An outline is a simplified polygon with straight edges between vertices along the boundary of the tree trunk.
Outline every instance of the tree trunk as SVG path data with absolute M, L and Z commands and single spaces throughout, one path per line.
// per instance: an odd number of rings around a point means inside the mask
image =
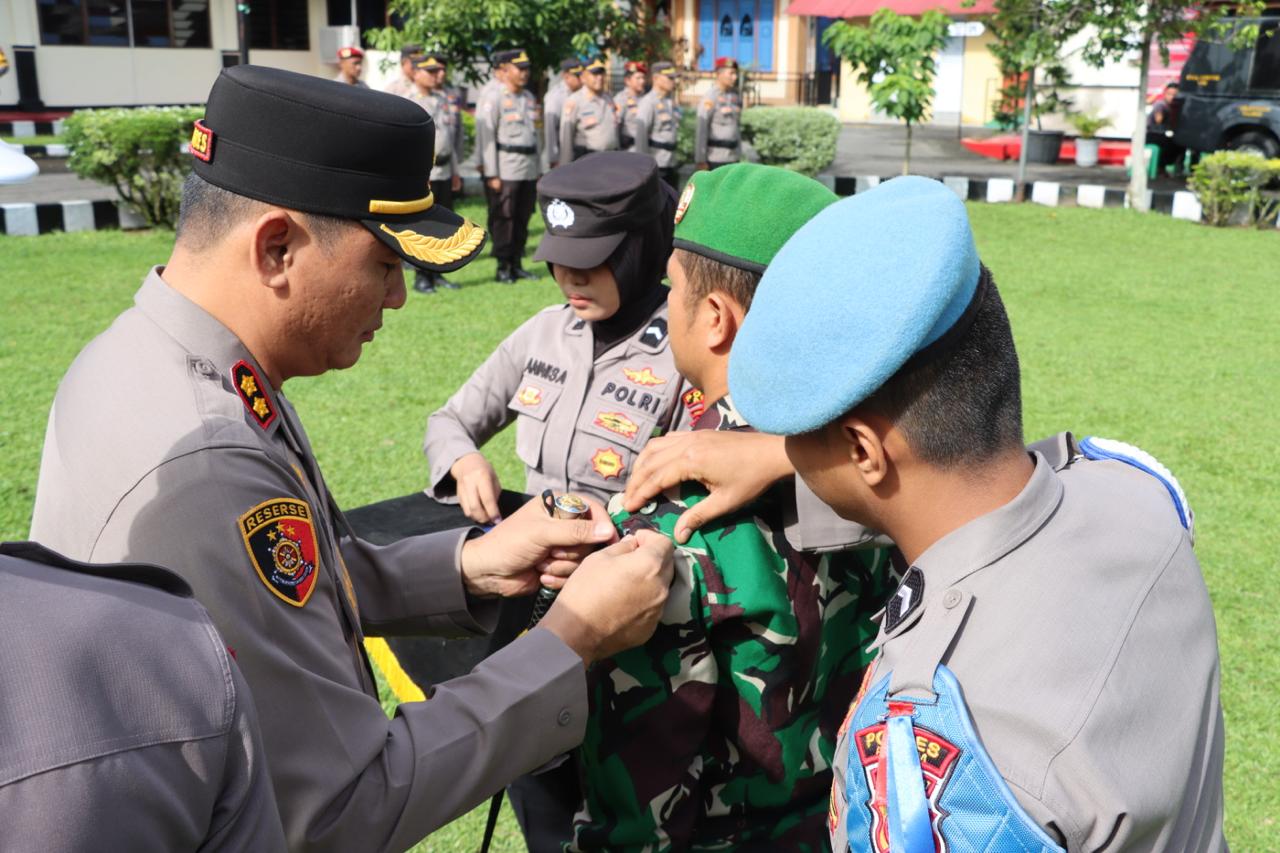
M 1131 139 L 1131 169 L 1129 187 L 1129 202 L 1131 207 L 1144 212 L 1148 210 L 1147 191 L 1147 167 L 1145 162 L 1146 128 L 1146 102 L 1149 74 L 1150 53 L 1153 37 L 1151 31 L 1146 30 L 1140 49 L 1139 68 L 1140 73 L 1134 126 Z
M 1015 187 L 1015 198 L 1019 201 L 1025 201 L 1026 167 L 1030 125 L 1033 110 L 1035 77 L 1035 68 L 1033 65 L 1028 72 L 1026 90 L 1024 96 L 1024 105 L 1019 157 Z
M 912 138 L 912 124 L 909 120 L 906 124 L 906 142 L 903 169 L 902 175 L 909 174 Z

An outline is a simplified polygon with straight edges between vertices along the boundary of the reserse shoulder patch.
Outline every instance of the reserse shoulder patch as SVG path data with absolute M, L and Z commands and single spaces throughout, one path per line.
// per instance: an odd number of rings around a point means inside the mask
M 251 562 L 258 576 L 275 596 L 296 607 L 304 606 L 314 590 L 320 567 L 318 546 L 311 507 L 301 499 L 281 497 L 258 504 L 239 517 L 238 526 Z

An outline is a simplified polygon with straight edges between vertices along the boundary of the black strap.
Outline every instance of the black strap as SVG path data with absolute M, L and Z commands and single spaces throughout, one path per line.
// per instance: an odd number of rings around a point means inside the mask
M 451 152 L 445 152 L 443 157 L 437 154 L 434 161 L 436 166 L 446 165 L 451 162 Z
M 739 142 L 735 141 L 726 141 L 708 140 L 707 145 L 710 147 L 733 149 L 739 147 Z
M 496 825 L 500 812 L 505 789 L 500 789 L 491 799 L 489 812 L 487 818 L 480 853 L 488 853 L 496 827 Z
M 574 159 L 579 159 L 590 153 L 592 149 L 585 146 L 580 146 L 576 145 L 573 147 Z
M 620 148 L 625 149 L 632 147 L 636 141 L 634 137 L 626 134 L 620 134 Z
M 668 142 L 662 142 L 650 139 L 649 144 L 651 147 L 663 150 L 674 152 L 677 148 L 676 143 Z
M 528 155 L 532 155 L 537 153 L 536 147 L 530 146 L 518 146 L 501 143 L 496 143 L 496 147 L 498 151 Z

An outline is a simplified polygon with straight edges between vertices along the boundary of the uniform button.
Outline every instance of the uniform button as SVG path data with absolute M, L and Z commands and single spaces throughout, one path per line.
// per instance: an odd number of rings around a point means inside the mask
M 945 608 L 950 609 L 954 608 L 961 602 L 962 596 L 960 591 L 953 589 L 947 591 L 943 598 L 943 604 Z
M 557 716 L 557 723 L 561 726 L 568 726 L 572 720 L 572 713 L 567 709 L 562 709 Z

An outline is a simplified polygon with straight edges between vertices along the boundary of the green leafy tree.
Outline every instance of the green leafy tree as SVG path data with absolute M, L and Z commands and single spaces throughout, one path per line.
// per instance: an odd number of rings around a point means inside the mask
M 1096 0 L 1088 4 L 1087 22 L 1096 28 L 1096 37 L 1089 42 L 1081 56 L 1095 66 L 1117 59 L 1134 50 L 1138 50 L 1139 80 L 1136 96 L 1132 142 L 1133 162 L 1129 190 L 1131 204 L 1141 210 L 1147 209 L 1147 173 L 1141 163 L 1141 152 L 1145 150 L 1146 97 L 1152 48 L 1158 49 L 1164 62 L 1168 62 L 1170 46 L 1192 32 L 1199 38 L 1225 39 L 1234 47 L 1241 48 L 1250 45 L 1258 36 L 1257 25 L 1235 26 L 1228 16 L 1243 17 L 1260 14 L 1265 4 L 1251 0 L 1236 3 L 1204 2 L 1197 0 Z
M 913 125 L 920 122 L 928 113 L 934 93 L 933 82 L 936 71 L 936 57 L 948 39 L 949 18 L 939 10 L 929 10 L 918 18 L 899 14 L 882 7 L 872 15 L 866 27 L 846 21 L 835 22 L 825 33 L 824 42 L 840 57 L 852 66 L 859 82 L 865 86 L 876 109 L 905 123 L 906 133 L 903 173 L 909 172 Z
M 391 0 L 389 10 L 403 25 L 366 32 L 367 43 L 380 50 L 398 50 L 403 43 L 420 43 L 439 51 L 469 82 L 480 82 L 475 63 L 488 63 L 496 51 L 517 46 L 525 49 L 534 68 L 533 80 L 540 80 L 542 70 L 557 67 L 559 62 L 570 55 L 591 56 L 613 50 L 623 56 L 651 61 L 669 57 L 674 50 L 669 32 L 655 21 L 653 9 L 644 1 L 623 6 L 612 0 L 491 0 L 479 4 L 471 0 Z

